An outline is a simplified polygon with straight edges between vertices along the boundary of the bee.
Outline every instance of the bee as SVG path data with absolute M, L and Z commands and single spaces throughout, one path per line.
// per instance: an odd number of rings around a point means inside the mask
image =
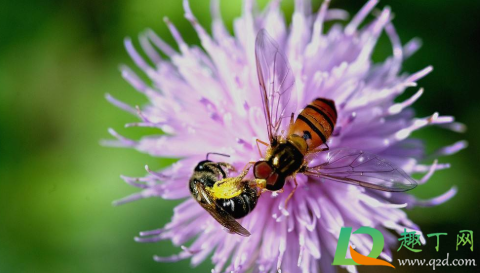
M 196 166 L 189 185 L 191 194 L 207 212 L 230 232 L 249 237 L 249 232 L 235 220 L 244 217 L 253 211 L 262 192 L 267 191 L 282 191 L 287 179 L 292 178 L 296 186 L 285 201 L 285 207 L 298 186 L 295 176 L 300 173 L 309 176 L 324 178 L 329 180 L 356 185 L 372 189 L 391 192 L 400 192 L 410 190 L 416 187 L 417 183 L 401 169 L 381 157 L 359 150 L 344 148 L 330 150 L 327 143 L 334 130 L 337 119 L 337 111 L 334 101 L 326 98 L 316 98 L 302 110 L 295 120 L 296 98 L 291 96 L 295 81 L 288 60 L 279 49 L 277 43 L 262 29 L 257 35 L 255 43 L 255 53 L 258 77 L 269 143 L 257 139 L 257 147 L 262 160 L 248 163 L 238 177 L 229 177 L 229 173 L 235 169 L 228 163 L 209 161 L 208 157 Z M 253 165 L 254 179 L 243 180 Z M 267 146 L 265 157 L 262 154 L 259 143 Z
M 298 173 L 361 186 L 373 189 L 392 192 L 411 190 L 418 184 L 402 170 L 386 160 L 374 155 L 358 150 L 346 148 L 330 150 L 326 142 L 332 134 L 337 120 L 337 113 L 334 101 L 326 98 L 317 98 L 307 105 L 294 120 L 297 105 L 296 96 L 292 96 L 295 80 L 287 58 L 279 49 L 278 45 L 268 34 L 265 30 L 261 30 L 257 35 L 255 43 L 255 52 L 257 72 L 267 129 L 269 143 L 257 140 L 257 146 L 260 156 L 265 159 L 253 163 L 253 173 L 256 179 L 264 180 L 265 189 L 271 191 L 278 191 L 283 189 L 287 178 L 293 178 L 295 187 L 286 200 L 290 199 L 298 185 L 294 175 Z M 259 143 L 267 146 L 265 157 L 261 152 Z
M 249 170 L 245 170 L 237 177 L 228 177 L 229 173 L 234 170 L 233 166 L 227 163 L 210 161 L 207 157 L 211 154 L 226 156 L 228 155 L 213 153 L 208 153 L 205 160 L 198 163 L 194 169 L 194 172 L 189 181 L 189 188 L 192 195 L 197 202 L 219 223 L 226 228 L 231 233 L 235 233 L 244 236 L 250 236 L 249 232 L 234 219 L 241 219 L 248 214 L 255 208 L 259 196 L 255 187 L 251 185 L 252 181 L 242 180 Z

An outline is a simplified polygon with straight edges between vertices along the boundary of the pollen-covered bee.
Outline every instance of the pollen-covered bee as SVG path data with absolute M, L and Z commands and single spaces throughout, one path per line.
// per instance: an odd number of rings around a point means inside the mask
M 215 162 L 208 160 L 208 155 L 213 153 L 208 153 L 206 160 L 198 163 L 189 182 L 189 188 L 192 195 L 197 201 L 211 216 L 231 233 L 235 233 L 244 236 L 250 236 L 249 232 L 235 220 L 244 217 L 254 209 L 257 203 L 258 197 L 256 187 L 250 185 L 251 181 L 244 181 L 243 178 L 249 170 L 244 170 L 240 176 L 236 177 L 228 177 L 230 171 L 234 170 L 233 166 L 227 163 L 221 162 Z
M 295 183 L 295 188 L 290 194 L 287 200 L 291 197 L 297 186 L 295 175 L 299 173 L 357 185 L 378 190 L 389 191 L 404 191 L 412 189 L 418 184 L 402 170 L 385 160 L 377 156 L 360 151 L 346 148 L 330 150 L 326 143 L 334 130 L 337 119 L 335 101 L 324 98 L 317 98 L 304 108 L 294 121 L 297 104 L 296 97 L 291 95 L 295 80 L 286 56 L 280 51 L 278 46 L 265 30 L 261 30 L 257 35 L 255 49 L 257 72 L 267 128 L 269 143 L 257 140 L 257 145 L 260 155 L 265 159 L 254 163 L 253 173 L 255 178 L 265 180 L 265 189 L 275 191 L 282 189 L 288 177 L 292 177 Z M 261 153 L 258 143 L 265 144 L 267 148 L 265 156 Z

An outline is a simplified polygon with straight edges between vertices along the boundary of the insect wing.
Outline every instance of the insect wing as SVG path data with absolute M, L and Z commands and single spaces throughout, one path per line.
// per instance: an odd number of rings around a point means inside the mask
M 410 190 L 417 186 L 417 182 L 413 179 L 401 169 L 395 166 L 390 162 L 376 155 L 370 154 L 359 150 L 342 148 L 336 150 L 314 154 L 309 166 L 305 172 L 308 175 L 326 178 L 332 180 L 356 185 L 377 190 L 393 192 L 400 192 Z
M 219 223 L 226 228 L 227 228 L 229 233 L 235 233 L 239 235 L 247 237 L 251 234 L 242 226 L 229 214 L 214 202 L 214 200 L 207 191 L 204 190 L 202 186 L 197 185 L 198 195 L 197 200 L 200 205 Z
M 257 70 L 264 113 L 266 120 L 268 135 L 271 142 L 280 128 L 282 120 L 289 121 L 292 113 L 295 113 L 297 104 L 296 97 L 291 94 L 294 87 L 295 78 L 292 72 L 287 58 L 280 50 L 278 45 L 269 35 L 266 30 L 262 29 L 256 36 L 255 51 Z

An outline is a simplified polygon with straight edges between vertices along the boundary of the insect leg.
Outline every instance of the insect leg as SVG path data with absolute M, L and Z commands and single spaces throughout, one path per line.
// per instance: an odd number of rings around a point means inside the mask
M 249 181 L 248 182 L 250 187 L 257 187 L 263 190 L 264 189 L 266 189 L 266 180 L 264 179 L 253 179 Z
M 294 189 L 293 189 L 285 201 L 285 208 L 287 208 L 288 201 L 289 201 L 298 187 L 298 183 L 295 176 L 293 176 L 293 178 L 295 185 Z
M 228 171 L 235 171 L 235 167 L 228 163 L 223 162 L 219 162 L 218 165 L 224 168 Z
M 255 161 L 251 161 L 247 163 L 243 169 L 241 173 L 242 174 L 243 174 L 242 178 L 247 174 L 249 170 L 256 162 Z
M 248 173 L 250 169 L 256 162 L 252 161 L 248 163 L 245 166 L 239 176 L 235 177 L 222 179 L 222 180 L 218 182 L 217 181 L 218 185 L 220 185 L 229 181 L 236 181 L 236 183 L 240 183 L 243 179 Z M 224 164 L 228 164 L 229 165 L 228 163 L 224 163 Z M 232 167 L 233 169 L 233 166 Z
M 248 186 L 252 188 L 253 187 L 258 188 L 261 190 L 257 192 L 257 196 L 262 196 L 260 195 L 269 190 L 266 189 L 266 180 L 264 179 L 255 179 L 248 181 Z
M 256 139 L 256 142 L 259 154 L 261 158 L 264 158 L 260 149 L 259 143 L 260 143 L 268 147 L 269 145 L 269 144 L 265 142 L 258 139 Z
M 250 169 L 256 162 L 252 161 L 250 161 L 250 162 L 246 164 L 239 177 L 242 179 L 246 176 Z

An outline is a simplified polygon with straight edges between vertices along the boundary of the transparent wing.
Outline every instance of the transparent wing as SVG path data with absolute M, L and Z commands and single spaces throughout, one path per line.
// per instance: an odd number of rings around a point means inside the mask
M 332 180 L 356 185 L 377 190 L 393 192 L 400 192 L 410 190 L 417 186 L 417 182 L 402 170 L 386 160 L 376 155 L 371 154 L 358 150 L 344 148 L 336 150 L 314 154 L 304 174 L 326 178 Z
M 197 200 L 200 205 L 219 223 L 226 228 L 227 228 L 229 233 L 235 233 L 239 235 L 247 237 L 250 236 L 249 231 L 242 226 L 229 214 L 216 204 L 210 194 L 206 191 L 201 186 L 197 184 L 198 195 Z
M 288 122 L 292 113 L 295 113 L 297 103 L 295 97 L 293 99 L 291 95 L 295 80 L 288 61 L 286 57 L 280 50 L 278 45 L 268 34 L 266 30 L 262 29 L 257 35 L 256 39 L 255 50 L 257 70 L 264 113 L 266 121 L 268 134 L 270 141 L 276 136 L 284 118 Z

